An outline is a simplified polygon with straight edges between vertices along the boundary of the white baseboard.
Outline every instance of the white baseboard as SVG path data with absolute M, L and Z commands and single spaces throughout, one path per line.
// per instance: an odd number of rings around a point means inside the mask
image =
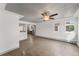
M 38 37 L 41 37 L 49 39 L 54 39 L 54 40 L 66 42 L 70 43 L 74 43 L 76 42 L 69 41 L 65 39 L 61 39 L 53 38 L 43 36 L 39 35 L 35 35 Z
M 3 52 L 0 53 L 0 55 L 7 53 L 20 47 L 18 46 L 19 47 L 12 48 Z

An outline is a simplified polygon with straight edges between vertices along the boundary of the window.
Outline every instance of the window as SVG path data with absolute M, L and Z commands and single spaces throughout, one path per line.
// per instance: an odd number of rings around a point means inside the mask
M 58 26 L 55 26 L 55 31 L 58 31 Z
M 54 30 L 57 31 L 58 31 L 59 25 L 61 24 L 57 23 L 56 22 Z
M 70 31 L 68 32 L 73 31 L 74 31 L 74 25 L 67 25 L 66 27 L 66 31 Z
M 26 24 L 19 23 L 21 24 L 19 24 L 20 28 L 20 32 L 26 32 Z

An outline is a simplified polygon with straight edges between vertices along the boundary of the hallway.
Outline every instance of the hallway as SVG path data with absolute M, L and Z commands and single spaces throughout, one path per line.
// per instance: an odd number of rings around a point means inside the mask
M 20 42 L 20 48 L 5 54 L 3 55 L 8 56 L 6 55 L 11 56 L 20 56 L 18 55 L 22 56 L 20 55 L 27 56 L 79 56 L 79 48 L 75 45 L 68 43 L 54 40 L 43 38 L 37 37 L 33 37 L 35 36 L 30 35 L 28 39 L 21 41 Z

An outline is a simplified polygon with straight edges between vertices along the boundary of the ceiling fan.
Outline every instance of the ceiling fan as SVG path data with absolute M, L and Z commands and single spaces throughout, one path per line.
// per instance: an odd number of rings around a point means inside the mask
M 54 20 L 54 16 L 58 15 L 58 13 L 57 13 L 50 15 L 49 16 L 49 11 L 46 11 L 40 14 L 44 17 L 43 18 L 42 17 L 43 21 L 49 21 L 50 19 Z

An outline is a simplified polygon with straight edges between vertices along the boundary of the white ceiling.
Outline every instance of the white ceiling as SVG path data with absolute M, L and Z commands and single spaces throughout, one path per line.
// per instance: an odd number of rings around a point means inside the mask
M 13 12 L 18 13 L 25 16 L 24 17 L 20 19 L 24 21 L 37 22 L 42 21 L 41 16 L 42 18 L 41 13 L 42 12 L 46 10 L 51 12 L 49 13 L 51 14 L 58 13 L 58 16 L 55 16 L 55 18 L 59 18 L 66 17 L 73 16 L 75 12 L 76 12 L 79 7 L 79 4 L 77 3 L 8 3 L 6 7 L 6 10 L 12 11 Z

